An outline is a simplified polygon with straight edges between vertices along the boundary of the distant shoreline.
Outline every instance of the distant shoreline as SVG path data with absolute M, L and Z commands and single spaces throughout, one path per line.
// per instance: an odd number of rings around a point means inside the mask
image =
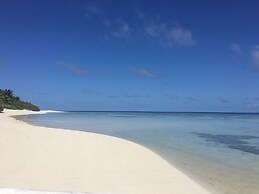
M 196 111 L 195 112 L 189 111 L 191 112 L 185 111 L 153 111 L 141 111 L 137 110 L 129 111 L 115 111 L 111 110 L 107 111 L 97 111 L 93 110 L 87 111 L 71 110 L 59 110 L 57 111 L 50 111 L 53 112 L 85 112 L 112 112 L 131 113 L 129 112 L 136 113 L 166 113 L 164 114 L 168 113 L 168 114 L 172 113 L 181 114 L 181 113 L 186 114 L 204 114 L 259 114 L 259 112 L 229 112 L 211 111 L 205 112 L 207 111 L 200 111 L 202 112 Z

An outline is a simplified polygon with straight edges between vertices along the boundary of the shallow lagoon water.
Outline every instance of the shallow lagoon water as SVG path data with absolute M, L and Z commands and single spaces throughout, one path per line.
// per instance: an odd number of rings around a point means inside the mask
M 167 113 L 145 112 L 64 112 L 62 113 L 52 113 L 40 115 L 35 115 L 19 116 L 17 118 L 36 125 L 70 129 L 105 134 L 114 136 L 129 140 L 145 146 L 157 153 L 162 157 L 215 193 L 227 193 L 232 194 L 236 193 L 249 194 L 259 194 L 259 114 L 203 113 Z

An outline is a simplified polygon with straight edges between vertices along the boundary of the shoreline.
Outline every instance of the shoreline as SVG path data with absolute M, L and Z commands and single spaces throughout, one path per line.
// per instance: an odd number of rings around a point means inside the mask
M 8 188 L 38 190 L 50 191 L 120 193 L 130 194 L 137 193 L 141 194 L 150 193 L 168 194 L 175 193 L 210 193 L 189 177 L 177 169 L 155 153 L 140 145 L 126 140 L 106 135 L 84 132 L 36 126 L 11 118 L 11 116 L 31 114 L 42 114 L 54 111 L 42 111 L 38 112 L 26 111 L 17 111 L 5 110 L 4 113 L 0 113 L 0 122 L 1 126 L 0 131 L 0 152 L 4 155 L 0 159 L 0 188 Z

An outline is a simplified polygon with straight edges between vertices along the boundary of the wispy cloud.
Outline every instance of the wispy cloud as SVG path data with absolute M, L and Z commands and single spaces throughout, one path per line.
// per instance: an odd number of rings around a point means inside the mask
M 120 18 L 118 18 L 115 23 L 115 27 L 113 29 L 113 35 L 118 38 L 125 38 L 129 37 L 130 34 L 132 30 L 127 22 Z
M 127 92 L 123 94 L 122 97 L 129 98 L 138 98 L 149 97 L 149 95 L 142 95 L 135 93 L 129 93 Z
M 106 18 L 103 20 L 103 23 L 106 27 L 111 28 L 112 26 L 112 24 L 110 20 Z
M 85 75 L 89 73 L 86 69 L 77 67 L 76 65 L 68 63 L 62 61 L 58 61 L 60 62 L 57 62 L 57 64 L 62 66 L 63 67 L 70 73 L 76 75 Z
M 157 78 L 158 76 L 153 73 L 152 73 L 149 71 L 145 69 L 140 69 L 130 68 L 129 71 L 138 76 L 141 77 L 153 79 L 153 78 Z
M 135 93 L 127 92 L 123 92 L 125 93 L 116 94 L 112 93 L 107 95 L 107 97 L 112 98 L 147 98 L 151 97 L 148 95 L 144 95 Z
M 110 31 L 112 36 L 116 38 L 129 38 L 130 34 L 133 32 L 133 28 L 130 27 L 129 23 L 124 20 L 121 18 L 117 18 L 113 20 L 105 18 L 103 20 L 103 25 Z
M 158 17 L 154 18 L 150 17 L 142 12 L 138 10 L 139 11 L 135 11 L 135 12 L 139 19 L 142 24 L 144 32 L 148 37 L 153 39 L 157 41 L 160 44 L 167 47 L 170 47 L 174 45 L 187 46 L 192 46 L 196 44 L 197 42 L 194 38 L 192 33 L 190 30 L 186 29 L 179 24 L 179 23 L 168 21 L 163 21 Z
M 239 44 L 234 43 L 230 45 L 230 50 L 236 54 L 241 54 L 242 52 L 241 48 Z
M 257 46 L 253 46 L 250 55 L 251 53 L 251 56 L 257 70 L 259 70 L 259 45 L 255 45 Z
M 85 16 L 89 19 L 95 20 L 99 22 L 108 29 L 109 29 L 110 33 L 113 37 L 120 38 L 128 38 L 131 33 L 133 30 L 134 29 L 130 27 L 129 23 L 122 18 L 120 17 L 110 17 L 99 7 L 94 4 L 88 4 L 86 7 Z
M 137 17 L 132 17 L 132 20 L 136 20 L 130 24 L 129 20 L 125 20 L 125 18 L 108 15 L 104 13 L 101 9 L 96 6 L 92 5 L 88 5 L 86 9 L 86 17 L 96 19 L 106 27 L 112 35 L 113 37 L 118 38 L 128 38 L 133 36 L 140 36 L 144 35 L 155 40 L 161 45 L 166 47 L 170 47 L 174 45 L 185 46 L 189 47 L 194 45 L 198 42 L 194 38 L 191 30 L 186 29 L 178 23 L 168 21 L 162 21 L 159 17 L 153 18 L 147 15 L 143 11 L 137 10 L 133 11 Z
M 148 22 L 148 24 L 145 24 L 144 31 L 145 29 L 146 34 L 153 38 L 160 38 L 162 35 L 163 34 L 167 31 L 165 24 L 162 23 L 158 24 L 157 24 L 153 22 Z
M 249 108 L 259 108 L 259 98 L 244 98 L 243 101 L 244 106 L 248 107 Z
M 184 46 L 193 46 L 196 42 L 197 41 L 193 39 L 193 35 L 192 35 L 191 31 L 184 29 L 180 27 L 172 27 L 167 33 L 167 39 L 172 42 L 176 42 L 174 43 Z
M 157 22 L 150 20 L 152 21 L 146 20 L 148 21 L 144 21 L 144 30 L 147 35 L 152 38 L 155 39 L 161 44 L 165 46 L 170 47 L 176 44 L 176 45 L 185 46 L 191 46 L 195 45 L 197 41 L 193 38 L 193 33 L 189 30 L 185 29 L 179 25 L 172 24 L 167 22 Z
M 102 15 L 103 11 L 102 13 L 102 10 L 95 5 L 91 4 L 88 4 L 86 7 L 85 15 L 87 18 L 91 18 L 90 19 L 95 17 L 98 16 Z
M 139 19 L 143 19 L 146 18 L 146 13 L 145 15 L 142 11 L 138 10 L 135 10 L 135 12 Z
M 180 96 L 176 94 L 173 94 L 169 92 L 170 93 L 164 93 L 163 95 L 167 98 L 171 100 L 180 104 L 189 105 L 191 105 L 198 102 L 202 102 L 197 98 L 192 97 L 190 96 L 186 97 L 184 96 Z

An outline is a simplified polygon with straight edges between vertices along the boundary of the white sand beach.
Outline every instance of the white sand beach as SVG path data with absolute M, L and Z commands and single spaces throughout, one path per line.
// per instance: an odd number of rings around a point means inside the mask
M 85 192 L 128 194 L 205 194 L 210 193 L 200 185 L 153 152 L 140 145 L 121 139 L 104 135 L 85 132 L 34 126 L 10 117 L 11 115 L 32 114 L 36 112 L 26 111 L 16 111 L 6 110 L 0 115 L 0 188 L 24 189 L 44 191 Z M 48 111 L 41 111 L 35 114 L 42 114 Z

